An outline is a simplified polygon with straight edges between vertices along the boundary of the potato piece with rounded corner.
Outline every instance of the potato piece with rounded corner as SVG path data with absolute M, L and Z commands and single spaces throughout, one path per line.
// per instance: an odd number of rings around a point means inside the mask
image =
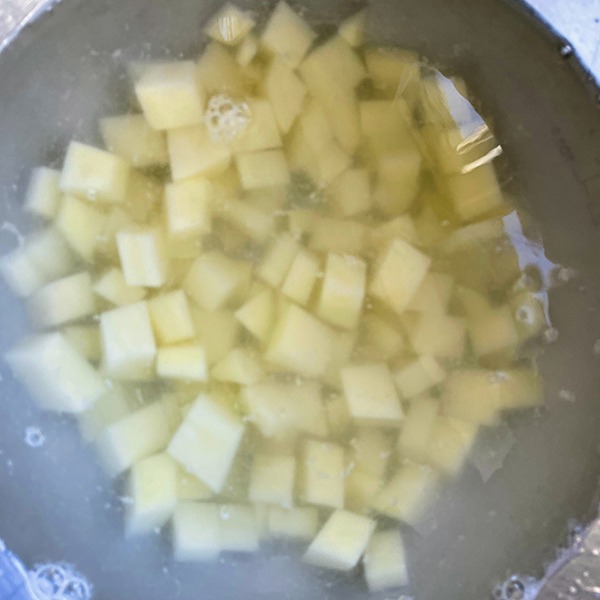
M 409 580 L 405 549 L 400 532 L 396 530 L 388 530 L 374 533 L 369 542 L 363 559 L 365 576 L 370 591 L 373 592 L 407 585 Z

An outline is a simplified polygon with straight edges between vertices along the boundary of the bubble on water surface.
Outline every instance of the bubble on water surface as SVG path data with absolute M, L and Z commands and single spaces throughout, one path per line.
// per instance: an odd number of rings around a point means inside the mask
M 45 441 L 45 437 L 43 433 L 39 427 L 35 426 L 30 426 L 26 428 L 24 440 L 27 445 L 33 448 L 38 448 L 44 445 Z
M 51 564 L 39 565 L 28 574 L 29 590 L 34 600 L 92 600 L 92 590 L 91 586 L 83 576 L 73 570 L 73 568 L 67 565 L 49 563 Z
M 229 143 L 245 130 L 250 121 L 250 110 L 246 102 L 237 102 L 225 94 L 218 94 L 210 98 L 205 114 L 204 120 L 210 135 L 214 141 L 219 142 Z

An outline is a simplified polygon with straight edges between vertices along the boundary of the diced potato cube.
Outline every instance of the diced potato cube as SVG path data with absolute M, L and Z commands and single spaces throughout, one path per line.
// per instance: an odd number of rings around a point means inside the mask
M 502 371 L 496 372 L 496 376 L 500 381 L 499 406 L 505 410 L 512 410 L 537 407 L 543 403 L 543 383 L 541 377 L 535 371 L 525 368 L 517 368 L 506 371 Z
M 290 234 L 282 234 L 272 242 L 260 262 L 257 268 L 257 275 L 264 281 L 274 287 L 280 287 L 293 262 L 299 250 L 298 242 Z
M 372 503 L 372 507 L 378 512 L 388 517 L 402 521 L 412 526 L 417 526 L 426 509 L 433 500 L 437 487 L 438 479 L 431 467 L 411 463 L 401 466 L 393 477 L 379 490 Z
M 99 327 L 95 325 L 72 325 L 65 327 L 62 331 L 63 335 L 72 346 L 89 361 L 96 362 L 101 359 L 102 352 Z
M 354 48 L 361 46 L 363 44 L 367 15 L 366 10 L 361 10 L 344 20 L 338 27 L 338 34 L 347 44 Z
M 500 353 L 513 357 L 520 339 L 510 306 L 506 305 L 471 316 L 468 320 L 468 333 L 473 350 L 478 357 L 491 357 Z
M 305 503 L 334 508 L 344 508 L 344 484 L 345 474 L 344 451 L 342 447 L 333 443 L 307 439 L 303 444 L 301 456 L 299 463 L 299 474 L 302 499 Z
M 332 436 L 343 436 L 350 426 L 351 424 L 351 418 L 345 398 L 340 394 L 334 394 L 325 401 L 325 409 L 327 416 L 327 420 L 328 428 Z
M 313 254 L 304 250 L 299 250 L 292 262 L 281 289 L 282 293 L 287 297 L 301 305 L 305 305 L 309 300 L 318 276 L 320 268 L 320 260 Z
M 205 100 L 205 94 L 198 81 L 195 64 L 191 61 L 159 63 L 147 67 L 143 75 L 135 84 L 135 93 L 147 120 L 152 128 L 162 130 L 180 128 L 195 125 L 202 123 Z
M 210 42 L 204 50 L 197 65 L 197 75 L 200 82 L 208 97 L 218 94 L 226 94 L 233 98 L 244 97 L 246 92 L 243 73 L 230 51 L 220 43 L 214 42 Z
M 416 228 L 415 223 L 411 217 L 405 214 L 386 221 L 370 230 L 369 235 L 369 243 L 373 248 L 378 249 L 385 247 L 396 237 L 400 237 L 412 245 L 417 245 L 421 244 L 419 235 Z
M 195 402 L 169 444 L 168 452 L 189 471 L 210 487 L 213 491 L 218 492 L 222 490 L 232 465 L 243 434 L 244 428 L 238 417 L 209 396 L 202 394 Z
M 379 157 L 377 163 L 377 178 L 373 198 L 376 206 L 387 215 L 396 215 L 404 213 L 410 208 L 417 196 L 420 187 L 422 159 L 417 146 L 408 145 L 408 147 L 394 153 L 384 154 Z
M 173 542 L 175 559 L 179 561 L 192 562 L 202 562 L 215 560 L 221 550 L 222 545 L 221 538 L 221 527 L 219 506 L 214 504 L 191 502 L 182 502 L 177 505 L 173 517 Z
M 410 333 L 410 340 L 415 351 L 420 354 L 429 355 L 437 358 L 456 359 L 460 358 L 464 353 L 466 341 L 466 329 L 465 320 L 461 318 L 438 313 L 423 313 L 417 320 Z
M 119 379 L 145 379 L 152 376 L 156 351 L 156 346 L 147 305 L 144 301 L 111 310 L 102 314 L 100 318 L 100 327 L 103 351 L 103 364 L 105 372 L 110 376 Z
M 362 325 L 364 329 L 364 340 L 366 344 L 365 356 L 378 357 L 384 360 L 387 360 L 396 356 L 405 348 L 405 341 L 396 324 L 390 320 L 376 315 L 372 313 L 366 313 L 362 320 Z
M 32 171 L 26 193 L 25 192 L 24 209 L 29 212 L 46 219 L 51 219 L 55 217 L 60 201 L 61 194 L 60 187 L 60 173 L 56 170 L 45 167 L 37 167 Z
M 268 100 L 260 99 L 251 99 L 247 103 L 250 116 L 250 120 L 247 126 L 239 135 L 235 137 L 231 144 L 232 151 L 235 153 L 246 153 L 282 147 L 282 140 L 276 118 L 273 108 Z
M 275 226 L 273 215 L 250 204 L 237 200 L 227 200 L 223 205 L 220 216 L 226 220 L 242 232 L 259 241 L 263 241 L 273 234 Z
M 266 150 L 262 151 L 248 152 L 241 153 L 236 156 L 236 164 L 240 176 L 241 184 L 244 189 L 254 189 L 265 187 L 284 185 L 288 184 L 290 180 L 290 174 L 285 156 L 281 150 Z
M 91 261 L 105 226 L 105 215 L 84 201 L 72 196 L 65 196 L 62 200 L 58 211 L 55 223 L 58 230 L 64 237 L 70 247 L 86 261 Z
M 399 314 L 404 311 L 426 276 L 431 262 L 430 258 L 400 237 L 393 240 L 383 255 L 379 259 L 371 282 L 370 293 L 388 305 Z
M 392 100 L 374 100 L 362 101 L 359 106 L 360 118 L 360 126 L 363 134 L 366 138 L 367 144 L 372 154 L 376 157 L 388 154 L 392 155 L 408 149 L 415 149 L 415 145 L 412 139 L 411 129 L 413 126 L 409 108 L 403 99 L 396 97 Z
M 405 98 L 412 82 L 417 86 L 421 86 L 419 75 L 419 58 L 415 52 L 394 48 L 374 48 L 366 51 L 365 58 L 368 72 L 377 90 L 392 96 L 397 96 L 399 90 L 404 91 Z
M 223 505 L 219 511 L 221 531 L 221 548 L 224 551 L 239 552 L 254 552 L 258 550 L 259 544 L 259 531 L 255 508 L 249 505 L 237 505 Z
M 323 319 L 343 329 L 352 329 L 356 327 L 362 310 L 365 294 L 367 266 L 364 261 L 356 257 L 343 256 L 335 254 L 328 254 L 326 268 L 317 309 L 317 314 Z
M 124 159 L 134 167 L 141 168 L 156 166 L 162 166 L 168 164 L 168 157 L 166 139 L 163 133 L 152 128 L 145 119 L 143 115 L 130 114 L 103 118 L 100 122 L 100 129 L 107 150 Z
M 179 289 L 152 298 L 148 303 L 148 308 L 152 325 L 158 344 L 163 345 L 173 344 L 187 340 L 195 336 L 195 331 L 194 323 L 191 315 L 188 301 L 184 292 Z
M 178 500 L 183 501 L 206 500 L 213 497 L 213 493 L 208 486 L 196 477 L 187 471 L 180 465 L 178 465 L 177 470 L 176 493 Z
M 345 481 L 345 507 L 356 512 L 369 512 L 369 508 L 373 498 L 383 483 L 381 477 L 372 472 L 358 468 L 354 468 L 349 474 Z
M 162 453 L 141 460 L 134 465 L 129 473 L 128 490 L 133 502 L 127 507 L 126 518 L 127 523 L 126 527 L 128 536 L 152 532 L 157 528 L 162 527 L 172 515 L 177 503 L 176 492 L 176 477 L 177 469 L 176 464 L 171 457 L 166 454 Z
M 262 503 L 279 505 L 285 507 L 291 507 L 293 499 L 293 490 L 295 478 L 296 464 L 294 457 L 265 454 L 256 454 L 254 458 L 250 474 L 249 497 L 250 501 L 256 503 Z
M 250 64 L 257 54 L 259 46 L 259 39 L 253 34 L 251 34 L 246 36 L 238 46 L 236 54 L 236 60 L 241 67 L 246 67 Z
M 23 384 L 28 392 L 41 408 L 55 412 L 80 413 L 88 409 L 106 391 L 102 377 L 60 333 L 49 333 L 26 339 L 5 354 L 5 358 L 16 379 Z
M 232 46 L 237 45 L 253 29 L 255 22 L 251 15 L 243 11 L 234 5 L 227 3 L 222 7 L 206 26 L 204 30 L 207 35 L 217 41 Z
M 264 378 L 265 372 L 261 361 L 257 354 L 246 348 L 237 348 L 233 350 L 212 368 L 211 376 L 218 381 L 234 383 L 244 385 L 254 384 Z
M 441 416 L 436 419 L 432 430 L 427 462 L 442 472 L 448 475 L 456 475 L 463 465 L 474 442 L 478 429 L 478 425 Z
M 446 312 L 452 295 L 453 287 L 453 278 L 447 274 L 430 272 L 425 278 L 408 305 L 407 310 L 419 312 L 438 312 L 442 313 Z
M 159 377 L 167 379 L 176 379 L 194 381 L 206 381 L 208 377 L 205 354 L 202 346 L 195 344 L 183 344 L 176 346 L 169 346 L 159 348 L 156 355 L 156 371 Z
M 293 67 L 297 67 L 317 36 L 303 19 L 293 11 L 285 1 L 281 0 L 272 12 L 261 38 L 261 43 L 267 48 Z
M 128 469 L 137 462 L 142 459 L 164 450 L 172 436 L 175 413 L 175 406 L 166 400 L 159 400 L 143 407 L 136 411 L 112 423 L 96 437 L 96 443 L 101 460 L 110 475 L 116 476 Z
M 446 372 L 432 356 L 422 355 L 417 358 L 394 373 L 394 381 L 403 398 L 409 399 L 419 395 L 442 382 L 446 376 Z
M 439 411 L 439 401 L 429 398 L 423 398 L 418 401 L 411 403 L 406 415 L 400 434 L 398 441 L 398 448 L 401 457 L 419 463 L 427 462 L 430 452 L 430 443 L 433 431 L 436 424 Z
M 245 304 L 235 312 L 235 318 L 249 331 L 261 341 L 265 342 L 268 338 L 272 329 L 275 315 L 275 307 L 272 291 L 267 289 L 254 296 Z
M 538 335 L 549 326 L 549 322 L 543 301 L 533 293 L 525 291 L 517 294 L 509 299 L 509 304 L 513 312 L 520 341 L 522 342 Z
M 174 181 L 198 175 L 208 177 L 213 177 L 226 171 L 231 162 L 231 151 L 228 145 L 212 139 L 205 125 L 203 124 L 198 126 L 180 128 L 168 131 L 167 138 L 171 175 Z
M 380 429 L 360 427 L 356 434 L 351 440 L 350 444 L 352 448 L 351 459 L 356 468 L 373 473 L 379 477 L 385 474 L 392 451 L 392 441 L 390 436 L 384 431 Z
M 395 390 L 391 374 L 387 366 L 383 362 L 343 367 L 341 371 L 341 376 L 345 397 L 353 420 L 360 424 L 378 426 L 397 427 L 404 416 L 401 405 Z
M 202 308 L 195 304 L 191 309 L 195 328 L 206 354 L 207 364 L 213 365 L 229 353 L 239 341 L 240 329 L 239 323 L 231 312 L 223 310 L 215 311 L 209 311 Z
M 25 247 L 18 247 L 0 258 L 0 273 L 12 292 L 19 297 L 26 297 L 45 284 L 46 279 L 27 254 Z
M 125 229 L 116 234 L 116 238 L 121 265 L 126 282 L 131 286 L 154 287 L 161 287 L 166 282 L 168 267 L 168 263 L 164 241 L 162 234 L 158 229 L 152 228 Z
M 188 295 L 205 309 L 213 311 L 222 307 L 235 297 L 238 292 L 248 283 L 250 273 L 248 264 L 235 261 L 227 257 L 223 254 L 215 251 L 201 255 L 192 264 L 184 280 L 184 288 Z
M 265 356 L 268 361 L 284 369 L 310 377 L 317 377 L 322 375 L 326 372 L 332 356 L 332 351 L 336 341 L 335 331 L 299 307 L 291 305 L 278 319 Z
M 95 311 L 95 301 L 92 289 L 91 277 L 88 272 L 81 272 L 53 282 L 41 288 L 31 295 L 27 302 L 28 312 L 36 326 L 43 328 L 57 326 L 90 315 Z
M 279 128 L 283 133 L 287 133 L 301 110 L 306 94 L 306 87 L 300 79 L 285 61 L 275 56 L 268 69 L 264 82 L 266 95 L 273 109 Z
M 211 206 L 213 199 L 213 187 L 210 181 L 201 177 L 195 177 L 167 184 L 165 188 L 165 208 L 167 231 L 171 238 L 180 239 L 188 239 L 193 236 L 210 232 L 211 228 Z
M 103 258 L 110 262 L 118 262 L 118 250 L 116 240 L 116 236 L 119 231 L 136 226 L 131 216 L 126 210 L 124 205 L 114 205 L 116 206 L 103 215 L 103 226 L 101 231 L 97 238 L 96 243 L 95 252 L 101 256 L 98 258 Z
M 313 250 L 323 252 L 330 252 L 342 254 L 358 255 L 363 252 L 366 239 L 366 226 L 356 221 L 325 218 L 321 218 L 315 222 L 310 242 L 310 245 Z
M 83 439 L 89 442 L 94 441 L 99 434 L 106 428 L 125 417 L 134 411 L 135 404 L 128 390 L 118 384 L 113 384 L 112 388 L 107 390 L 85 411 L 77 415 L 80 433 Z
M 305 507 L 285 508 L 278 506 L 268 506 L 267 524 L 269 535 L 276 538 L 283 538 L 296 539 L 306 541 L 312 540 L 318 531 L 319 519 L 318 510 L 313 507 Z
M 369 175 L 367 170 L 362 168 L 353 168 L 343 172 L 337 177 L 332 184 L 331 189 L 332 198 L 338 213 L 345 217 L 351 217 L 365 212 L 371 208 L 371 197 Z
M 323 379 L 331 386 L 339 390 L 343 388 L 340 375 L 340 371 L 343 366 L 348 365 L 354 355 L 358 331 L 351 331 L 337 332 L 335 338 L 327 371 Z
M 374 532 L 367 547 L 363 561 L 365 577 L 370 591 L 375 592 L 386 589 L 404 586 L 408 584 L 408 577 L 405 548 L 399 531 L 394 530 Z
M 127 198 L 125 205 L 127 212 L 136 223 L 142 224 L 151 220 L 157 213 L 164 195 L 164 185 L 158 178 L 141 174 L 133 169 L 130 174 Z
M 141 301 L 146 295 L 146 290 L 141 287 L 128 285 L 122 271 L 117 268 L 111 268 L 96 280 L 93 286 L 94 293 L 111 303 L 120 306 L 129 304 Z
M 355 567 L 366 549 L 376 524 L 372 519 L 342 510 L 337 510 L 330 517 L 319 532 L 304 555 L 303 561 L 322 567 L 342 571 L 348 571 Z

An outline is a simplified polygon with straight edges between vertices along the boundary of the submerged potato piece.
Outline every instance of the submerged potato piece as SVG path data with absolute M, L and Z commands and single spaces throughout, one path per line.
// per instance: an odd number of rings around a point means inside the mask
M 451 276 L 443 273 L 439 273 L 429 272 L 421 284 L 406 309 L 418 312 L 436 312 L 443 313 L 447 312 L 448 307 L 452 294 L 454 283 Z
M 438 416 L 432 428 L 429 446 L 427 462 L 446 475 L 456 475 L 463 465 L 475 441 L 478 429 L 476 424 Z
M 425 355 L 430 355 L 437 358 L 454 359 L 460 358 L 464 352 L 466 343 L 466 327 L 465 320 L 461 318 L 438 313 L 423 313 L 417 320 L 410 333 L 410 340 L 416 352 Z
M 275 221 L 272 214 L 262 209 L 243 201 L 235 200 L 226 200 L 223 204 L 220 216 L 225 219 L 235 227 L 252 238 L 262 242 L 274 233 L 275 225 Z
M 310 246 L 313 250 L 326 253 L 328 252 L 352 255 L 359 255 L 363 252 L 367 234 L 367 230 L 365 225 L 357 221 L 337 219 L 323 217 L 316 220 L 314 224 L 310 241 Z
M 334 331 L 307 312 L 294 305 L 290 305 L 278 319 L 265 355 L 268 361 L 283 369 L 310 377 L 317 377 L 325 374 L 332 358 L 332 354 L 336 339 L 336 335 Z
M 231 3 L 226 3 L 208 23 L 204 30 L 207 35 L 217 41 L 227 45 L 232 46 L 239 44 L 246 35 L 253 29 L 255 22 L 249 13 L 243 11 Z
M 394 373 L 394 381 L 403 398 L 409 399 L 419 395 L 442 382 L 446 376 L 446 372 L 432 356 L 422 355 L 416 359 L 403 367 Z
M 70 344 L 89 361 L 94 362 L 98 362 L 101 358 L 102 353 L 99 328 L 97 324 L 91 325 L 70 325 L 62 329 L 62 333 Z
M 207 381 L 208 375 L 205 354 L 203 348 L 198 344 L 182 344 L 175 346 L 167 346 L 159 348 L 156 355 L 156 372 L 159 377 L 166 379 L 170 379 L 192 381 Z
M 312 540 L 318 531 L 319 519 L 318 509 L 311 507 L 303 507 L 285 508 L 278 506 L 269 506 L 267 514 L 267 527 L 269 536 L 277 538 L 296 539 L 306 541 Z
M 146 287 L 160 287 L 165 284 L 167 277 L 168 261 L 162 232 L 157 228 L 136 228 L 122 230 L 117 233 L 116 238 L 120 261 L 124 276 L 128 285 Z
M 347 44 L 354 48 L 358 47 L 363 43 L 366 23 L 367 11 L 365 10 L 361 10 L 344 20 L 338 27 L 338 34 Z
M 110 153 L 73 140 L 69 145 L 60 178 L 60 188 L 63 193 L 97 202 L 116 203 L 123 202 L 126 198 L 130 168 L 128 164 L 122 158 Z
M 330 517 L 319 532 L 304 555 L 303 561 L 320 567 L 343 571 L 349 571 L 357 564 L 366 549 L 376 524 L 372 519 L 343 510 L 337 510 Z
M 267 289 L 252 297 L 252 298 L 235 312 L 235 317 L 242 325 L 262 342 L 266 341 L 273 327 L 275 316 L 275 306 L 272 291 Z
M 213 497 L 213 493 L 208 486 L 196 477 L 184 469 L 180 464 L 176 463 L 177 469 L 176 494 L 178 501 L 190 501 L 207 500 Z
M 403 411 L 395 389 L 391 375 L 387 366 L 383 362 L 343 367 L 341 371 L 341 376 L 344 393 L 349 409 L 352 418 L 359 424 L 388 427 L 397 427 L 403 417 Z
M 147 67 L 143 74 L 135 84 L 135 93 L 150 126 L 155 129 L 162 130 L 180 128 L 202 123 L 205 100 L 205 94 L 198 81 L 195 64 L 191 61 L 174 62 L 156 63 Z
M 344 508 L 344 483 L 345 475 L 344 452 L 342 447 L 332 443 L 308 439 L 303 442 L 299 464 L 299 476 L 302 499 L 305 503 L 335 508 Z
M 306 305 L 310 298 L 317 279 L 320 268 L 320 262 L 317 256 L 307 251 L 300 249 L 294 258 L 291 264 L 281 288 L 282 294 L 301 305 Z
M 397 324 L 391 319 L 381 317 L 373 313 L 368 313 L 363 316 L 362 322 L 364 343 L 366 347 L 363 354 L 366 356 L 388 360 L 398 355 L 405 347 L 405 342 Z
M 423 463 L 427 462 L 430 455 L 430 446 L 432 434 L 437 422 L 440 406 L 439 401 L 429 398 L 423 398 L 412 403 L 408 409 L 398 440 L 398 450 L 402 458 L 408 459 L 417 463 Z
M 125 305 L 141 301 L 146 296 L 147 290 L 139 286 L 129 286 L 125 280 L 122 270 L 115 268 L 111 268 L 98 278 L 93 285 L 93 292 L 110 303 L 119 306 Z
M 207 179 L 200 177 L 196 177 L 170 183 L 165 186 L 165 212 L 168 235 L 172 238 L 179 239 L 185 239 L 210 232 L 211 228 L 211 210 L 214 192 L 211 182 Z
M 211 366 L 226 356 L 235 346 L 238 342 L 240 331 L 240 327 L 238 322 L 230 311 L 225 310 L 209 311 L 195 304 L 190 307 L 195 328 L 206 354 L 207 363 Z
M 405 550 L 401 535 L 398 530 L 388 530 L 374 533 L 371 538 L 367 547 L 363 561 L 365 577 L 370 591 L 375 592 L 387 589 L 408 585 L 408 569 Z
M 177 561 L 192 562 L 202 562 L 215 560 L 222 548 L 220 517 L 220 510 L 217 504 L 190 502 L 182 502 L 177 504 L 173 517 L 173 538 L 174 556 Z
M 378 477 L 382 477 L 386 471 L 389 459 L 392 453 L 392 440 L 389 434 L 382 429 L 370 427 L 360 427 L 355 435 L 350 441 L 350 445 L 352 449 L 351 456 L 351 461 L 357 469 L 373 473 Z
M 188 300 L 184 292 L 181 289 L 168 292 L 154 297 L 148 301 L 148 308 L 152 325 L 158 344 L 163 345 L 173 344 L 187 340 L 191 338 L 195 335 L 195 329 L 191 314 Z
M 417 147 L 407 143 L 407 147 L 393 153 L 387 153 L 378 157 L 376 169 L 377 176 L 373 194 L 373 200 L 376 206 L 387 215 L 393 216 L 404 213 L 409 209 L 417 197 L 419 191 L 422 162 L 422 158 Z
M 283 133 L 287 133 L 301 110 L 306 94 L 306 87 L 300 79 L 283 59 L 275 57 L 269 67 L 264 81 L 265 91 L 274 113 L 280 129 Z
M 209 395 L 201 394 L 195 402 L 170 442 L 168 449 L 169 454 L 189 471 L 205 483 L 215 492 L 221 492 L 231 468 L 243 434 L 244 428 L 239 418 Z
M 215 364 L 211 372 L 211 376 L 218 381 L 247 385 L 256 383 L 265 377 L 265 371 L 261 360 L 257 353 L 248 348 L 240 347 L 233 350 L 219 362 Z
M 288 272 L 299 250 L 299 245 L 292 235 L 284 233 L 276 238 L 269 246 L 257 267 L 257 274 L 259 278 L 273 287 L 279 287 L 282 283 Z
M 345 508 L 360 513 L 370 512 L 370 505 L 373 498 L 381 486 L 383 482 L 382 478 L 373 472 L 359 468 L 353 468 L 345 480 Z
M 236 154 L 278 148 L 282 147 L 282 138 L 278 127 L 275 113 L 269 100 L 261 99 L 249 99 L 247 103 L 250 119 L 245 129 L 238 134 L 233 140 L 231 144 L 232 151 Z
M 290 174 L 284 153 L 280 150 L 262 150 L 264 151 L 247 152 L 241 153 L 236 155 L 236 165 L 240 176 L 241 184 L 244 189 L 249 190 L 266 187 L 285 185 L 289 183 L 290 179 Z
M 60 185 L 60 174 L 57 170 L 46 167 L 38 167 L 32 170 L 25 196 L 24 205 L 24 210 L 45 219 L 51 219 L 55 217 L 60 201 L 61 194 Z
M 64 237 L 69 246 L 86 261 L 91 261 L 99 242 L 105 226 L 105 215 L 86 202 L 73 196 L 68 195 L 63 197 L 57 214 L 55 223 L 58 230 Z
M 21 298 L 29 296 L 37 289 L 44 285 L 46 279 L 40 271 L 33 263 L 28 255 L 24 247 L 18 247 L 0 258 L 0 273 L 2 277 L 12 293 Z
M 204 50 L 197 64 L 197 76 L 209 99 L 216 94 L 228 96 L 232 98 L 242 98 L 246 94 L 244 74 L 231 52 L 220 43 L 211 41 Z
M 27 390 L 40 407 L 53 412 L 80 413 L 90 408 L 97 399 L 101 397 L 106 390 L 102 377 L 68 341 L 59 333 L 48 333 L 26 339 L 5 354 L 5 359 L 15 377 Z
M 280 456 L 269 454 L 255 454 L 250 474 L 250 482 L 248 495 L 251 502 L 291 507 L 293 499 L 293 491 L 296 468 L 296 459 L 292 456 Z
M 404 311 L 426 276 L 431 262 L 429 257 L 401 238 L 395 238 L 377 262 L 369 291 L 373 295 L 388 305 L 397 313 Z
M 63 277 L 74 272 L 76 268 L 76 258 L 62 234 L 53 227 L 49 227 L 39 232 L 28 236 L 21 248 L 31 265 L 40 276 L 47 282 Z
M 255 507 L 248 505 L 232 504 L 222 505 L 219 513 L 221 530 L 221 542 L 223 551 L 238 552 L 254 552 L 258 550 L 259 542 L 259 529 Z
M 510 306 L 506 305 L 472 315 L 468 320 L 468 329 L 471 345 L 476 355 L 480 358 L 492 357 L 501 353 L 512 359 L 515 355 L 519 339 L 517 328 Z
M 77 415 L 79 430 L 83 439 L 87 442 L 94 441 L 99 434 L 109 426 L 125 417 L 136 410 L 136 404 L 130 391 L 122 385 L 115 383 L 111 389 L 107 389 L 88 409 Z
M 345 217 L 350 217 L 365 212 L 370 209 L 372 204 L 371 197 L 369 175 L 367 170 L 362 168 L 351 168 L 340 174 L 333 182 L 331 186 L 332 197 L 338 213 Z

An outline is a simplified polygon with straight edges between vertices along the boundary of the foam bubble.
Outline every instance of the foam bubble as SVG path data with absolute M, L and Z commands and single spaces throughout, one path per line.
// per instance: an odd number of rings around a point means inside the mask
M 36 566 L 28 575 L 29 590 L 34 600 L 92 600 L 92 588 L 85 578 L 68 565 L 49 563 Z
M 250 111 L 247 102 L 236 102 L 230 97 L 224 94 L 220 94 L 210 97 L 204 118 L 205 123 L 212 139 L 217 142 L 231 143 L 240 133 L 246 129 L 250 120 Z
M 45 437 L 40 428 L 36 426 L 30 426 L 26 428 L 24 440 L 27 445 L 33 448 L 38 448 L 44 445 L 45 441 Z

